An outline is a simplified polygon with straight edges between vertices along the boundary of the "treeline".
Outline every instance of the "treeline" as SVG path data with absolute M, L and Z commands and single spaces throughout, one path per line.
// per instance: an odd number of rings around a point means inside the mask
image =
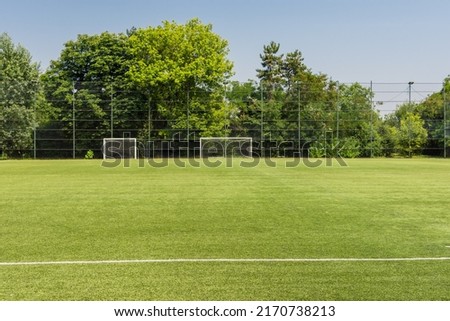
M 203 24 L 196 18 L 184 24 L 165 22 L 160 26 L 141 29 L 131 29 L 119 34 L 105 32 L 98 35 L 79 35 L 77 39 L 66 43 L 58 59 L 51 62 L 45 73 L 40 73 L 38 64 L 32 62 L 31 54 L 20 45 L 15 45 L 6 33 L 0 36 L 0 149 L 3 157 L 31 157 L 39 150 L 39 157 L 83 157 L 87 150 L 99 151 L 103 137 L 135 137 L 143 142 L 163 140 L 181 140 L 195 143 L 200 137 L 217 136 L 250 136 L 260 147 L 260 153 L 280 153 L 274 146 L 289 143 L 293 152 L 316 157 L 332 156 L 353 157 L 390 156 L 398 154 L 408 156 L 424 152 L 442 156 L 446 143 L 445 94 L 449 92 L 450 79 L 446 79 L 442 90 L 429 96 L 420 103 L 399 105 L 395 112 L 383 118 L 373 105 L 373 92 L 360 84 L 341 84 L 324 74 L 317 74 L 305 65 L 301 52 L 280 53 L 280 45 L 272 42 L 265 46 L 261 55 L 261 68 L 256 71 L 257 80 L 243 83 L 232 81 L 233 65 L 228 58 L 228 42 L 212 31 L 212 26 Z

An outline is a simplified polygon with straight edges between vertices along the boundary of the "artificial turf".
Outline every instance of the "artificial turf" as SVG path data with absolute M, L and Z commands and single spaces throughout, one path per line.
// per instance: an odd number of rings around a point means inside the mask
M 309 167 L 303 163 L 293 167 L 285 167 L 287 160 L 279 158 L 272 167 L 262 161 L 251 167 L 240 167 L 238 158 L 231 166 L 209 167 L 205 165 L 180 167 L 180 162 L 168 161 L 168 165 L 155 167 L 141 161 L 131 161 L 128 166 L 104 167 L 101 160 L 28 160 L 0 162 L 0 262 L 29 262 L 150 259 L 258 258 L 427 258 L 450 257 L 450 162 L 443 159 L 354 159 L 345 161 L 348 166 L 341 166 L 335 161 L 332 166 Z M 335 262 L 193 262 L 9 266 L 0 264 L 0 300 L 450 300 L 450 261 L 339 261 Z

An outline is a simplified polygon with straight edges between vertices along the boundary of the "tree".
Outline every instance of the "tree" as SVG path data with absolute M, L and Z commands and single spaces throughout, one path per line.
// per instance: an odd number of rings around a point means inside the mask
M 137 135 L 138 128 L 143 126 L 147 112 L 141 110 L 143 96 L 134 90 L 126 74 L 128 70 L 127 63 L 130 58 L 128 50 L 128 37 L 123 34 L 115 34 L 106 32 L 99 35 L 79 35 L 76 40 L 69 41 L 65 44 L 60 56 L 57 60 L 51 62 L 50 66 L 46 73 L 42 76 L 46 97 L 56 111 L 54 120 L 59 121 L 59 126 L 63 133 L 63 139 L 71 143 L 73 131 L 73 112 L 75 112 L 75 131 L 76 147 L 81 157 L 87 149 L 100 149 L 102 138 L 111 136 L 122 137 L 122 132 L 130 132 L 133 137 Z M 50 122 L 47 126 L 54 126 Z M 70 144 L 64 148 L 69 149 Z M 142 119 L 141 124 L 137 121 Z M 113 122 L 111 127 L 111 117 Z
M 129 50 L 131 57 L 128 75 L 141 91 L 147 93 L 148 98 L 151 103 L 153 126 L 157 126 L 159 137 L 168 138 L 173 132 L 163 128 L 178 129 L 190 134 L 194 132 L 204 135 L 224 135 L 229 122 L 227 115 L 226 105 L 222 100 L 224 87 L 232 73 L 232 63 L 227 59 L 228 51 L 228 43 L 212 31 L 212 26 L 203 24 L 197 19 L 192 19 L 184 25 L 166 21 L 161 26 L 135 30 L 131 35 L 129 41 Z
M 5 157 L 5 155 L 20 156 L 26 154 L 30 149 L 32 145 L 33 139 L 32 133 L 35 126 L 35 122 L 34 111 L 19 105 L 13 104 L 1 111 L 0 116 L 0 137 L 2 156 Z
M 381 154 L 381 138 L 379 134 L 381 123 L 381 119 L 379 113 L 373 110 L 372 105 L 372 100 L 373 94 L 370 89 L 363 87 L 360 83 L 356 83 L 349 85 L 341 85 L 339 89 L 338 110 L 337 125 L 339 128 L 338 138 L 353 138 L 357 140 L 360 147 L 359 154 L 365 157 L 372 156 L 376 156 Z
M 260 138 L 263 149 L 270 147 L 264 141 L 274 142 L 275 141 L 280 142 L 284 140 L 284 131 L 286 124 L 283 118 L 283 107 L 285 100 L 286 94 L 284 90 L 284 86 L 286 82 L 284 71 L 284 65 L 283 54 L 278 54 L 281 45 L 272 41 L 263 47 L 263 53 L 260 55 L 262 68 L 257 70 L 257 76 L 260 80 L 259 89 L 261 100 L 258 101 L 258 106 L 260 118 Z
M 423 127 L 427 133 L 426 141 L 421 148 L 422 153 L 430 155 L 441 155 L 444 147 L 444 108 L 445 100 L 449 101 L 444 95 L 450 91 L 450 78 L 446 78 L 443 83 L 443 88 L 438 92 L 433 93 L 425 98 L 424 100 L 418 103 L 405 103 L 398 106 L 394 113 L 389 114 L 385 120 L 385 124 L 392 127 L 400 128 L 401 121 L 407 118 L 408 114 L 413 114 L 418 115 L 423 123 Z M 404 151 L 403 150 L 403 154 L 410 154 Z
M 398 140 L 399 136 L 397 127 L 390 125 L 386 121 L 381 124 L 381 125 L 379 129 L 379 133 L 381 141 L 381 150 L 380 154 L 386 157 L 392 157 L 395 152 L 396 152 L 398 145 Z
M 427 140 L 427 132 L 424 127 L 424 122 L 419 115 L 409 112 L 400 120 L 400 126 L 398 132 L 398 142 L 401 153 L 407 155 L 410 157 L 416 153 L 420 152 Z
M 260 131 L 261 128 L 260 123 L 261 119 L 260 104 L 260 94 L 258 91 L 258 84 L 253 81 L 248 81 L 240 84 L 238 81 L 231 81 L 229 88 L 226 92 L 226 99 L 228 106 L 230 122 L 229 127 L 231 136 L 247 136 L 252 137 L 256 142 L 261 138 Z
M 443 80 L 443 87 L 441 90 L 430 95 L 420 103 L 414 106 L 414 112 L 421 116 L 424 122 L 424 127 L 428 133 L 427 143 L 425 145 L 423 149 L 425 153 L 433 155 L 442 155 L 444 140 L 448 146 L 448 140 L 444 139 L 444 127 L 449 128 L 448 122 L 444 126 L 444 118 L 448 118 L 449 116 L 448 102 L 450 98 L 450 76 Z M 444 103 L 447 105 L 446 109 L 447 116 L 444 117 Z
M 23 154 L 31 148 L 33 128 L 35 128 L 35 119 L 34 115 L 36 107 L 36 102 L 39 90 L 39 65 L 32 62 L 32 58 L 29 52 L 25 48 L 20 45 L 15 45 L 7 34 L 1 34 L 0 37 L 0 138 L 0 147 L 2 154 L 7 153 L 18 156 Z
M 307 74 L 311 72 L 304 64 L 302 55 L 299 50 L 296 50 L 291 53 L 287 53 L 283 61 L 282 69 L 284 80 L 285 94 L 284 103 L 282 109 L 282 117 L 285 121 L 284 131 L 283 136 L 285 140 L 296 141 L 300 146 L 301 142 L 299 140 L 302 136 L 299 132 L 301 130 L 299 121 L 302 119 L 302 91 L 307 85 L 306 78 L 307 80 Z
M 281 45 L 272 41 L 269 45 L 265 45 L 263 48 L 263 54 L 260 55 L 261 60 L 261 64 L 264 69 L 257 69 L 257 77 L 260 79 L 261 85 L 265 92 L 266 96 L 269 101 L 273 99 L 276 92 L 280 92 L 282 88 L 284 80 L 283 79 L 283 55 L 278 53 Z
M 293 51 L 295 52 L 287 53 L 282 65 L 282 70 L 285 81 L 286 90 L 287 92 L 294 91 L 299 88 L 298 85 L 305 80 L 305 74 L 311 71 L 303 63 L 304 59 L 301 52 L 298 50 Z

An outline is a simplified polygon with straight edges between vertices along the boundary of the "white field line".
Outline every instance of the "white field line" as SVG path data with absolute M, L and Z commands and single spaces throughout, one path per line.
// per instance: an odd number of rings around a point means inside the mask
M 235 263 L 254 262 L 259 263 L 296 262 L 300 263 L 309 262 L 392 262 L 425 261 L 446 261 L 450 260 L 450 257 L 414 257 L 412 258 L 189 258 L 167 259 L 141 259 L 119 260 L 99 260 L 61 261 L 9 262 L 0 262 L 0 266 L 28 266 L 51 265 L 97 265 L 120 264 L 132 264 L 155 263 Z

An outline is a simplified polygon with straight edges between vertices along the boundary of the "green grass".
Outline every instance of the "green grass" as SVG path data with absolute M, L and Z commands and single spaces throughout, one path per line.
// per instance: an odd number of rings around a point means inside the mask
M 227 167 L 210 168 L 178 167 L 172 162 L 165 168 L 140 167 L 133 161 L 130 167 L 104 168 L 99 160 L 31 161 L 0 161 L 0 262 L 192 258 L 379 258 L 450 257 L 450 209 L 450 162 L 442 159 L 365 159 L 347 160 L 348 167 L 305 167 L 285 168 L 281 158 L 276 169 L 261 164 L 253 168 Z M 153 263 L 94 265 L 0 266 L 0 300 L 450 300 L 450 261 L 403 262 L 231 262 Z

